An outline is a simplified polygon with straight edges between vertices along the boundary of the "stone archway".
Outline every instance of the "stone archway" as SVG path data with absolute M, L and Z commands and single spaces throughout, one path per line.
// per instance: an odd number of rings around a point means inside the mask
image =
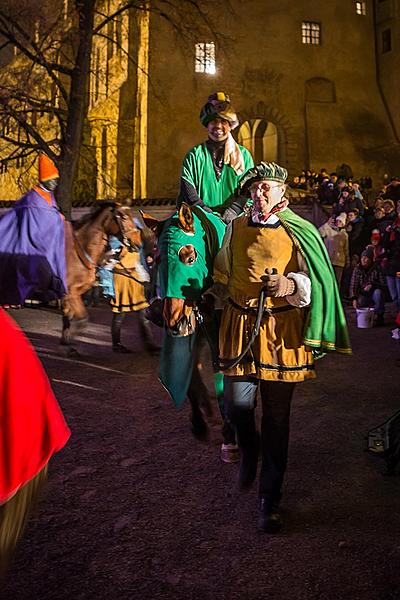
M 243 123 L 238 132 L 238 142 L 249 150 L 253 156 L 254 160 L 256 164 L 262 161 L 271 162 L 279 162 L 278 151 L 278 142 L 279 138 L 277 128 L 275 124 L 264 119 L 251 119 Z
M 248 150 L 252 152 L 256 164 L 260 160 L 272 161 L 275 156 L 275 161 L 283 165 L 292 173 L 297 172 L 298 154 L 298 145 L 294 130 L 289 120 L 277 109 L 267 105 L 262 100 L 245 111 L 239 114 L 239 119 L 242 124 L 237 135 L 252 148 Z M 247 148 L 246 143 L 242 144 Z M 264 158 L 259 158 L 262 154 Z

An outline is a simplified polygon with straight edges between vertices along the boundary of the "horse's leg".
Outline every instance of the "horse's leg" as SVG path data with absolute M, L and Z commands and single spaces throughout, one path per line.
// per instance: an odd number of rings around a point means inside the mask
M 212 409 L 208 390 L 202 378 L 201 373 L 202 370 L 200 358 L 202 351 L 205 346 L 205 340 L 203 336 L 198 335 L 195 352 L 193 372 L 187 395 L 189 399 L 191 407 L 191 416 L 192 432 L 195 437 L 200 440 L 205 440 L 208 436 L 208 426 L 204 414 L 205 413 L 207 417 L 212 415 Z
M 160 347 L 155 343 L 150 321 L 147 317 L 145 308 L 138 311 L 139 323 L 139 333 L 144 345 L 145 350 L 151 353 L 157 353 L 160 351 Z
M 69 296 L 65 296 L 62 301 L 62 331 L 60 343 L 65 346 L 69 346 L 71 342 L 70 320 L 71 310 L 70 305 Z
M 62 317 L 62 331 L 60 343 L 63 345 L 70 345 L 71 341 L 70 332 L 70 321 L 69 317 L 63 314 Z
M 205 398 L 209 403 L 209 398 L 208 391 L 203 381 L 197 364 L 195 364 L 193 370 L 191 381 L 188 390 L 187 395 L 189 399 L 191 407 L 191 429 L 195 438 L 202 441 L 206 440 L 208 436 L 208 426 L 201 407 L 204 403 Z
M 86 326 L 88 318 L 88 314 L 80 295 L 70 294 L 63 299 L 63 326 L 62 331 L 61 344 L 68 347 L 68 354 L 77 354 L 77 350 L 73 346 L 73 339 L 77 332 L 81 330 Z

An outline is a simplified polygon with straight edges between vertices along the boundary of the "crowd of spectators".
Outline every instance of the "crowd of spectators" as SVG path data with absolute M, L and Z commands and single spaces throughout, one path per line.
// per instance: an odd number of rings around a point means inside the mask
M 367 201 L 367 195 L 371 193 L 372 183 L 370 177 L 355 182 L 350 175 L 338 177 L 336 173 L 327 173 L 324 168 L 317 174 L 305 170 L 302 175 L 294 178 L 291 187 L 306 186 L 299 189 L 313 191 L 329 216 L 326 222 L 319 229 L 332 262 L 343 300 L 351 302 L 354 308 L 374 307 L 375 325 L 384 325 L 385 302 L 394 301 L 397 312 L 396 327 L 393 331 L 393 337 L 400 340 L 400 177 L 387 178 L 373 201 Z

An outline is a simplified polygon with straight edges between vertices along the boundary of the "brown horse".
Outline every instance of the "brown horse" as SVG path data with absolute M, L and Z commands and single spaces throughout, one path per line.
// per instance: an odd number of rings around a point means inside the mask
M 61 343 L 70 347 L 72 340 L 71 324 L 74 325 L 74 332 L 84 327 L 88 319 L 88 313 L 81 296 L 94 285 L 96 277 L 96 268 L 101 264 L 107 249 L 109 236 L 115 236 L 133 251 L 139 251 L 142 243 L 141 231 L 135 225 L 129 206 L 123 206 L 114 202 L 103 202 L 91 213 L 72 224 L 66 223 L 66 236 L 67 294 L 62 301 L 63 325 Z

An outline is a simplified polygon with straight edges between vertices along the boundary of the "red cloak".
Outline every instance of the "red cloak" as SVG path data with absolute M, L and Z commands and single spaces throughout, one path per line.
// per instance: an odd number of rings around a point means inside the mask
M 22 332 L 8 315 L 0 308 L 0 505 L 8 500 L 22 486 L 33 478 L 47 463 L 53 454 L 65 445 L 70 435 L 70 431 L 65 422 L 62 413 L 53 393 L 49 381 L 35 352 Z

